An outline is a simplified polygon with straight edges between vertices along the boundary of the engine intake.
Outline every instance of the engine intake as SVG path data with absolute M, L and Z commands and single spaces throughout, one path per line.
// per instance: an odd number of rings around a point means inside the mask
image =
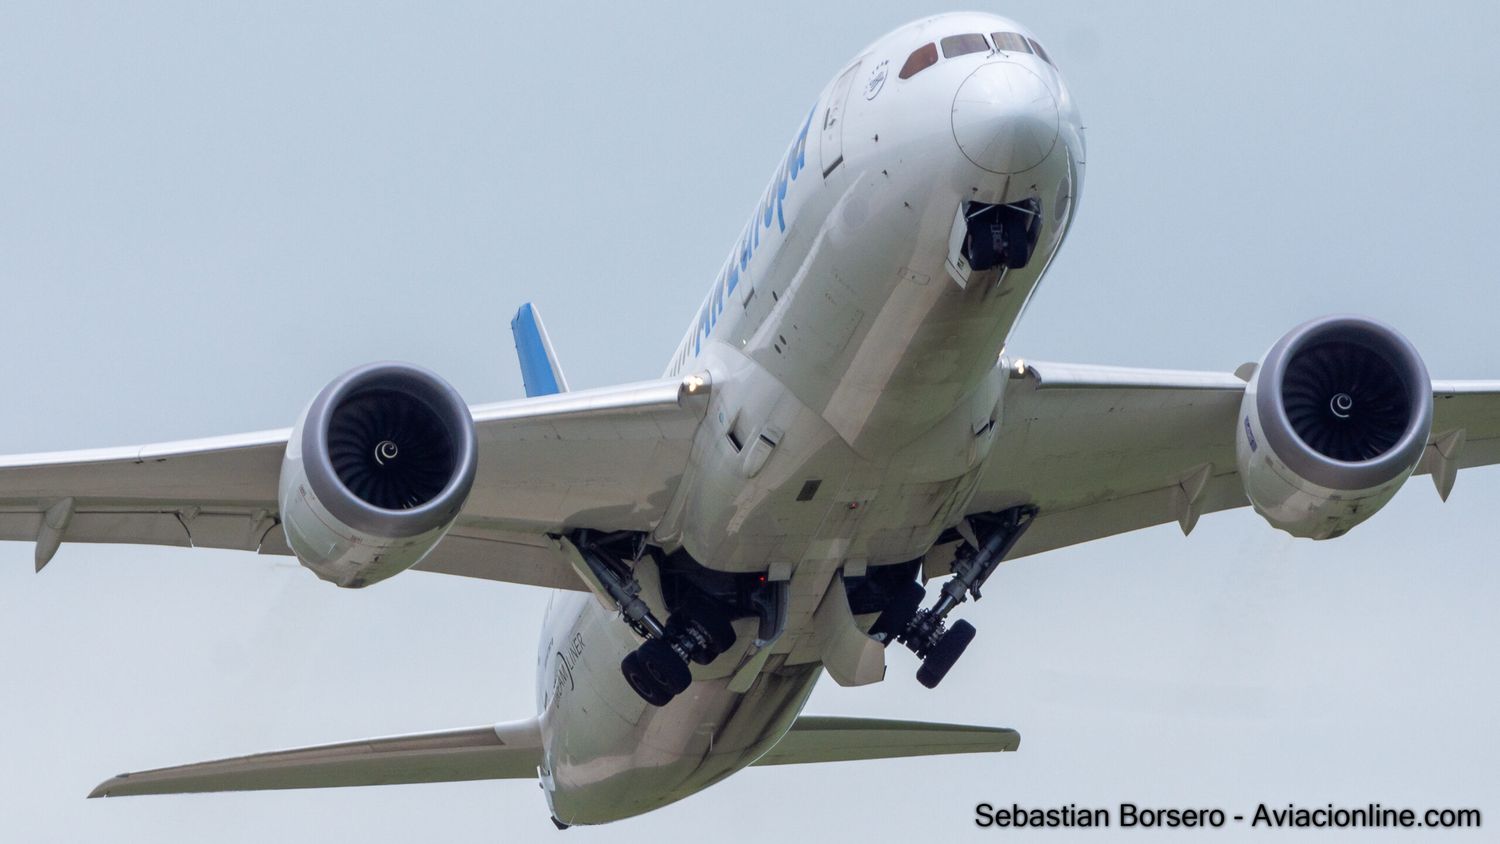
M 389 386 L 372 386 L 344 397 L 328 415 L 325 435 L 327 455 L 335 476 L 346 490 L 361 501 L 380 510 L 411 510 L 438 498 L 452 479 L 457 464 L 455 436 L 438 413 L 424 398 Z
M 280 493 L 282 519 L 288 542 L 301 561 L 321 577 L 342 586 L 357 587 L 382 580 L 417 563 L 431 550 L 456 519 L 471 490 L 477 466 L 477 442 L 469 409 L 451 385 L 425 369 L 402 363 L 377 363 L 358 368 L 333 381 L 316 396 L 294 428 L 283 464 Z
M 1379 349 L 1349 337 L 1331 337 L 1307 346 L 1287 359 L 1281 387 L 1282 405 L 1295 435 L 1311 449 L 1331 459 L 1346 462 L 1369 461 L 1389 452 L 1411 428 L 1415 399 L 1399 366 Z
M 1295 535 L 1321 539 L 1338 536 L 1379 510 L 1414 470 L 1430 436 L 1433 398 L 1430 379 L 1420 356 L 1406 339 L 1388 325 L 1362 317 L 1336 316 L 1310 321 L 1283 336 L 1264 356 L 1245 391 L 1237 434 L 1237 460 L 1250 502 L 1270 523 Z

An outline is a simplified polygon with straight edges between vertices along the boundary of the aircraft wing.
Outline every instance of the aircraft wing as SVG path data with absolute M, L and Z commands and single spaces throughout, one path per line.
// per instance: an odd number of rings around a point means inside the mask
M 473 492 L 451 531 L 417 569 L 557 588 L 586 589 L 544 534 L 574 524 L 601 530 L 649 530 L 660 518 L 686 465 L 694 431 L 706 410 L 706 389 L 690 395 L 679 378 L 471 407 L 480 448 L 478 472 Z M 36 542 L 38 571 L 62 543 L 97 542 L 224 548 L 290 555 L 278 520 L 277 485 L 289 428 L 243 435 L 122 448 L 0 457 L 0 539 Z
M 1030 502 L 1040 511 L 1009 556 L 1023 556 L 1174 521 L 1188 531 L 1202 514 L 1248 505 L 1235 463 L 1235 425 L 1245 382 L 1230 373 L 1136 369 L 1027 361 L 1022 370 L 1009 369 L 1001 427 L 970 512 L 990 512 Z M 1459 444 L 1457 469 L 1500 463 L 1500 381 L 1434 381 L 1434 422 L 1427 453 L 1416 472 L 1429 473 L 1438 465 L 1437 450 Z M 934 553 L 927 559 L 928 576 L 946 574 L 950 554 Z

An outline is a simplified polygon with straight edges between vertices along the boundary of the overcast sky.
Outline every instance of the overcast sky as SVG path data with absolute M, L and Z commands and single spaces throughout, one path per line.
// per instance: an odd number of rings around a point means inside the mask
M 507 321 L 521 301 L 536 301 L 575 389 L 657 376 L 799 121 L 827 78 L 869 41 L 941 6 L 891 2 L 708 4 L 638 9 L 635 4 L 80 4 L 0 1 L 0 389 L 0 451 L 22 452 L 154 441 L 291 425 L 302 405 L 336 373 L 374 358 L 414 360 L 446 375 L 472 403 L 522 395 Z M 885 840 L 969 839 L 975 804 L 1212 806 L 1249 813 L 1260 803 L 1481 807 L 1487 829 L 1433 840 L 1477 840 L 1500 826 L 1497 519 L 1500 469 L 1464 473 L 1446 506 L 1420 477 L 1373 520 L 1336 542 L 1293 541 L 1246 511 L 1206 517 L 1188 540 L 1173 525 L 1009 563 L 965 615 L 980 637 L 938 691 L 919 687 L 911 654 L 893 650 L 887 682 L 856 690 L 821 684 L 808 711 L 1009 725 L 1024 736 L 1018 754 L 754 770 L 649 816 L 566 836 L 599 841 L 763 841 L 798 834 Z M 1129 4 L 1045 1 L 995 7 L 1034 28 L 1067 77 L 1088 125 L 1088 177 L 1076 226 L 1009 347 L 1027 358 L 1230 371 L 1312 315 L 1353 310 L 1395 323 L 1421 349 L 1435 377 L 1500 377 L 1500 278 L 1495 270 L 1500 4 Z M 547 596 L 529 588 L 412 573 L 363 592 L 333 589 L 293 563 L 243 553 L 65 545 L 44 575 L 34 575 L 29 544 L 0 544 L 0 835 L 8 841 L 553 841 L 541 792 L 524 782 L 84 801 L 97 781 L 121 771 L 340 739 L 495 722 L 532 713 L 534 631 Z

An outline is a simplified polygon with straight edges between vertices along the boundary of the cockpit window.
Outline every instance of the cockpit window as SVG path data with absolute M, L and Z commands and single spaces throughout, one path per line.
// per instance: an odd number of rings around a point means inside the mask
M 937 45 L 929 43 L 912 52 L 906 61 L 898 75 L 900 79 L 907 79 L 936 63 L 938 59 Z
M 983 52 L 989 50 L 989 45 L 983 34 L 973 33 L 945 37 L 940 41 L 944 58 L 951 58 L 977 52 Z
M 1038 42 L 1033 39 L 1027 39 L 1034 52 L 1041 58 L 1049 64 L 1054 64 L 1047 53 Z
M 992 33 L 992 37 L 996 49 L 1001 51 L 1027 53 L 1031 53 L 1032 49 L 1028 44 L 1026 38 L 1019 34 L 1007 32 Z

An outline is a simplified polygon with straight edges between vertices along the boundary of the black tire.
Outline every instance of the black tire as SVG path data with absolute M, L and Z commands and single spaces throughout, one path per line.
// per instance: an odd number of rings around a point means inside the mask
M 696 649 L 691 656 L 693 661 L 701 665 L 708 665 L 734 645 L 738 637 L 729 616 L 717 602 L 702 596 L 689 597 L 669 620 L 667 626 L 670 635 L 690 623 L 695 623 L 703 633 L 707 640 L 705 647 Z
M 650 705 L 659 707 L 664 706 L 672 699 L 673 695 L 655 681 L 644 665 L 639 651 L 632 651 L 622 660 L 621 670 L 630 687 L 644 700 Z
M 1012 210 L 1010 216 L 1006 218 L 1004 223 L 1005 259 L 1006 266 L 1011 269 L 1022 269 L 1029 263 L 1035 245 L 1028 226 L 1030 218 Z
M 888 644 L 906 630 L 926 596 L 926 589 L 914 580 L 901 585 L 896 590 L 869 631 L 870 635 L 887 634 L 884 643 Z
M 917 672 L 917 680 L 927 688 L 934 688 L 939 684 L 966 649 L 976 634 L 974 626 L 965 620 L 958 620 L 942 637 L 923 661 Z
M 652 639 L 646 642 L 636 651 L 647 674 L 672 697 L 688 688 L 692 680 L 688 666 L 664 640 Z
M 998 224 L 970 227 L 965 246 L 965 256 L 969 261 L 971 268 L 976 271 L 989 270 L 998 264 L 1003 256 L 995 244 Z M 1003 238 L 1003 228 L 1000 232 Z

